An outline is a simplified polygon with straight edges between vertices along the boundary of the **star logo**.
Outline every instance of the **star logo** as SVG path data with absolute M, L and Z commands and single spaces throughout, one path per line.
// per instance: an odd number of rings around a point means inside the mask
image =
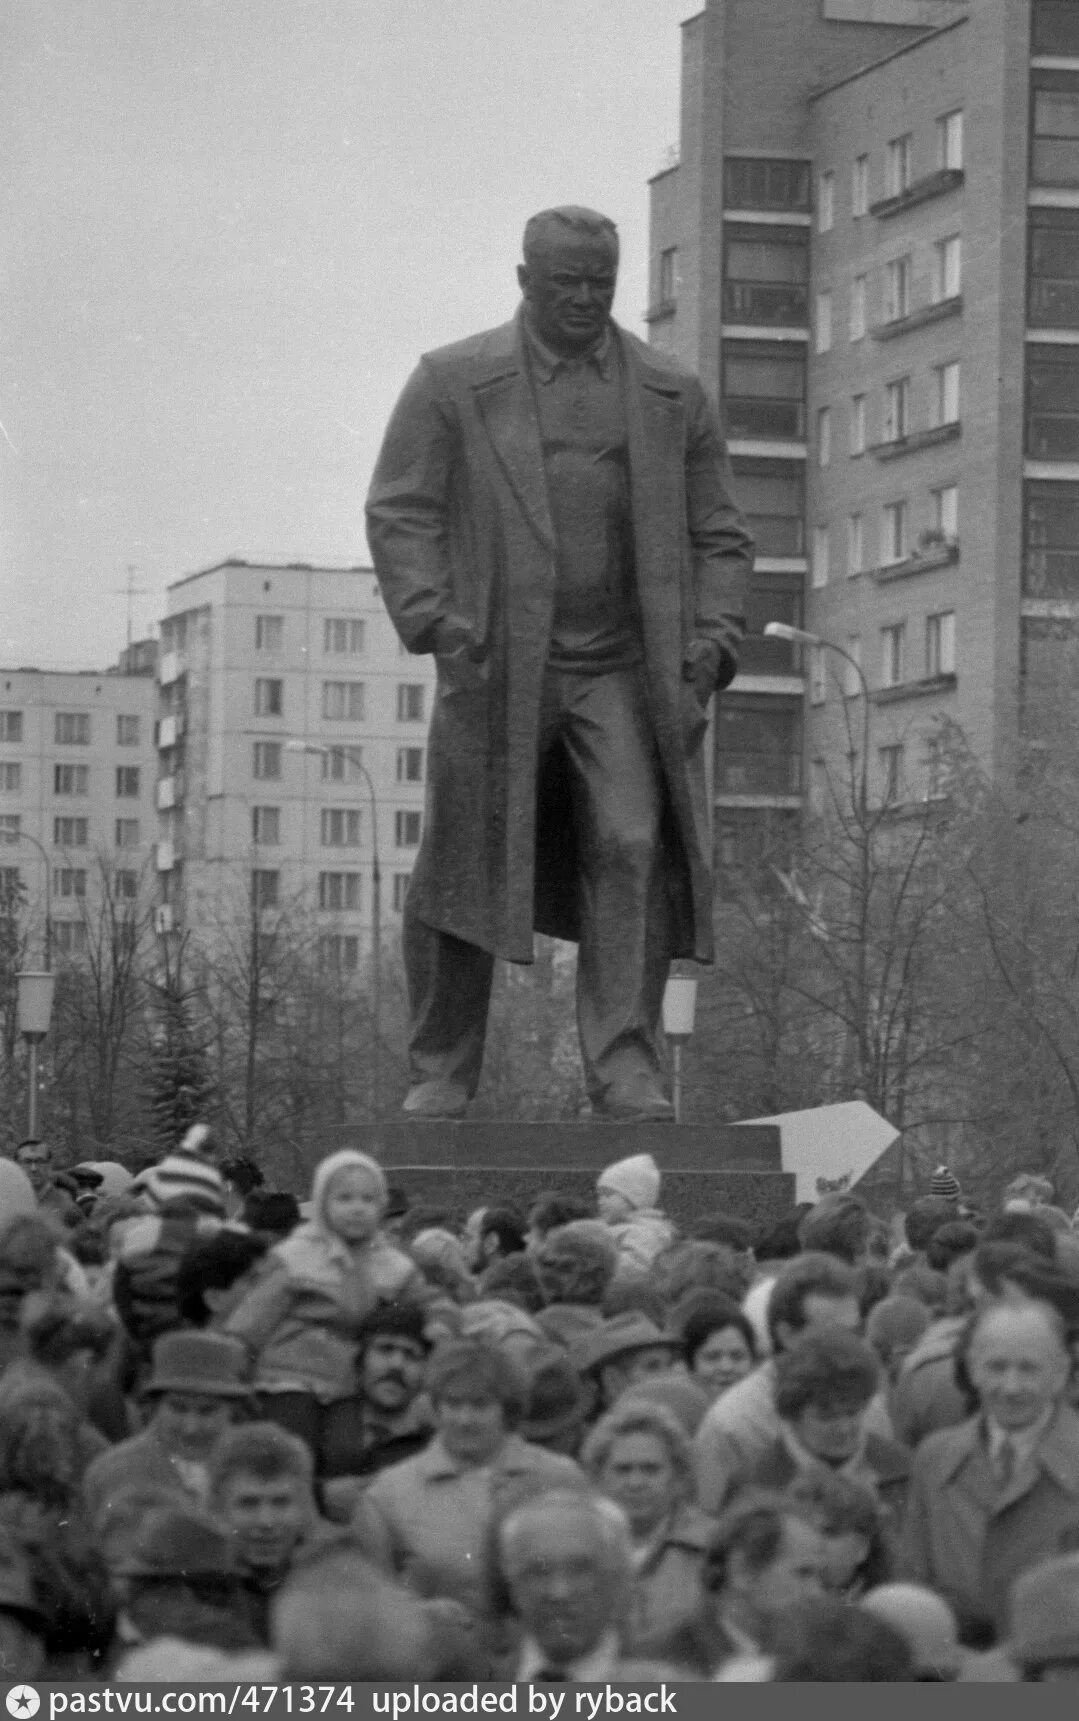
M 30 1721 L 38 1712 L 41 1702 L 40 1696 L 35 1689 L 27 1685 L 14 1686 L 7 1694 L 5 1699 L 8 1713 L 22 1721 Z

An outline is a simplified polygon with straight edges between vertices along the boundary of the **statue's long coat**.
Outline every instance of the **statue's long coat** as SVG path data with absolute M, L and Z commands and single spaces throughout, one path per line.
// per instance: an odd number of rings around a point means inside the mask
M 532 961 L 534 930 L 570 940 L 578 936 L 577 870 L 567 784 L 557 766 L 538 779 L 538 718 L 555 594 L 556 556 L 536 409 L 526 368 L 519 315 L 513 322 L 425 356 L 405 387 L 386 432 L 367 502 L 368 538 L 383 597 L 403 642 L 412 652 L 431 652 L 438 621 L 463 625 L 471 644 L 441 659 L 429 745 L 425 832 L 410 884 L 410 908 L 420 920 L 514 962 Z M 612 324 L 623 357 L 638 597 L 649 704 L 665 780 L 664 866 L 673 910 L 673 955 L 709 960 L 712 956 L 710 831 L 703 749 L 706 718 L 682 672 L 688 643 L 703 637 L 737 648 L 752 550 L 730 492 L 729 468 L 718 422 L 699 382 Z

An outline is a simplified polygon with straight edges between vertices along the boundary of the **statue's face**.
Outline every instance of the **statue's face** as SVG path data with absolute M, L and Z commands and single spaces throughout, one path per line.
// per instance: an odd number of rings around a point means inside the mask
M 569 357 L 586 350 L 600 339 L 609 320 L 614 298 L 617 274 L 617 255 L 610 241 L 601 238 L 567 231 L 563 236 L 546 240 L 518 270 L 518 278 L 538 337 L 555 351 Z

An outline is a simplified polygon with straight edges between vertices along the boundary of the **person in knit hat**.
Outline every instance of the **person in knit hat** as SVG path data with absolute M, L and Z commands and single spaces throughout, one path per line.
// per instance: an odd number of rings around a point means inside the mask
M 597 1204 L 600 1217 L 611 1229 L 618 1247 L 619 1259 L 617 1270 L 619 1275 L 647 1274 L 658 1255 L 674 1241 L 675 1228 L 659 1207 L 661 1175 L 652 1155 L 643 1153 L 620 1160 L 605 1168 L 597 1179 Z
M 268 1253 L 266 1265 L 249 1292 L 225 1321 L 223 1330 L 242 1341 L 255 1358 L 255 1383 L 263 1415 L 306 1440 L 319 1461 L 326 1406 L 354 1393 L 358 1337 L 363 1323 L 381 1302 L 427 1304 L 434 1298 L 417 1265 L 384 1237 L 380 1229 L 386 1202 L 386 1181 L 381 1167 L 369 1155 L 345 1149 L 323 1159 L 315 1169 L 310 1200 L 311 1217 Z
M 943 1199 L 957 1206 L 962 1193 L 961 1186 L 958 1180 L 947 1165 L 942 1164 L 936 1168 L 930 1179 L 929 1192 L 931 1196 Z
M 226 1184 L 214 1161 L 216 1147 L 209 1125 L 199 1122 L 188 1129 L 177 1147 L 158 1163 L 140 1172 L 131 1185 L 131 1193 L 142 1198 L 146 1211 L 162 1214 L 173 1203 L 182 1201 L 195 1210 L 223 1220 L 226 1215 Z

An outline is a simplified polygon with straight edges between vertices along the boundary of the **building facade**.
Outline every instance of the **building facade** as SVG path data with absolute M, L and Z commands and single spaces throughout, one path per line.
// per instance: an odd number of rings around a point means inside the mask
M 16 894 L 25 911 L 28 942 L 25 959 L 33 964 L 45 958 L 46 915 L 52 920 L 49 956 L 54 966 L 86 954 L 106 896 L 122 918 L 150 900 L 156 816 L 154 808 L 156 693 L 153 642 L 142 642 L 123 656 L 120 668 L 104 672 L 61 673 L 30 669 L 0 670 L 0 901 L 7 906 Z
M 157 806 L 158 931 L 173 932 L 235 914 L 244 903 L 269 920 L 286 907 L 315 918 L 320 960 L 346 973 L 362 966 L 374 923 L 376 855 L 380 874 L 380 929 L 398 925 L 422 828 L 426 773 L 426 737 L 434 689 L 433 659 L 408 655 L 396 637 L 371 569 L 256 565 L 231 560 L 173 583 L 160 632 Z
M 1079 6 L 1065 0 L 714 0 L 684 26 L 680 162 L 652 180 L 651 340 L 699 373 L 722 406 L 740 499 L 759 546 L 743 672 L 723 702 L 716 728 L 717 834 L 730 859 L 752 842 L 764 815 L 796 811 L 805 793 L 822 801 L 829 756 L 868 748 L 868 781 L 874 801 L 915 802 L 940 793 L 943 725 L 955 724 L 987 772 L 1006 771 L 1016 736 L 1024 679 L 1079 614 Z M 807 650 L 762 636 L 769 619 L 804 627 L 845 651 Z

